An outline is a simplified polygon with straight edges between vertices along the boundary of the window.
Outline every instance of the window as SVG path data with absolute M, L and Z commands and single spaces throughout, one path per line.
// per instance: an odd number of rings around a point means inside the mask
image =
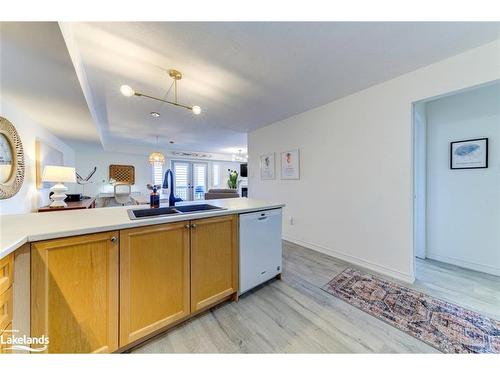
M 213 166 L 213 179 L 212 183 L 213 187 L 219 187 L 221 179 L 220 178 L 220 165 L 214 163 Z
M 162 185 L 163 181 L 163 167 L 162 163 L 158 162 L 155 162 L 152 166 L 152 176 L 153 184 L 156 185 Z
M 184 200 L 189 200 L 189 168 L 190 164 L 187 162 L 180 162 L 175 161 L 173 164 L 173 168 L 175 180 L 174 184 L 175 186 L 175 193 L 174 191 L 175 196 L 179 197 Z
M 193 174 L 194 196 L 194 200 L 199 200 L 204 199 L 204 195 L 206 191 L 207 177 L 207 163 L 193 163 Z

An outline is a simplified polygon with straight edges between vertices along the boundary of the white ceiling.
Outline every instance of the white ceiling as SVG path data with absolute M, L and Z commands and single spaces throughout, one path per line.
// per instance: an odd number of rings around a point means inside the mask
M 106 149 L 121 151 L 149 149 L 155 145 L 157 135 L 163 145 L 170 139 L 176 142 L 168 148 L 185 150 L 234 153 L 238 148 L 246 149 L 246 132 L 315 107 L 461 52 L 500 38 L 500 23 L 222 23 L 174 23 L 170 22 L 126 23 L 109 23 L 60 23 L 61 28 L 101 141 Z M 180 83 L 180 101 L 189 105 L 197 104 L 203 108 L 202 115 L 196 116 L 187 111 L 143 98 L 122 96 L 119 91 L 121 84 L 128 84 L 138 91 L 163 98 L 171 82 L 165 70 L 176 68 L 185 74 Z M 33 42 L 31 54 L 48 58 L 47 53 Z M 33 75 L 33 64 L 25 64 L 23 74 Z M 45 107 L 51 110 L 64 98 L 55 96 L 53 104 Z M 150 118 L 151 110 L 162 114 L 159 119 Z M 53 85 L 63 85 L 62 79 L 55 77 Z M 11 78 L 8 85 L 15 87 L 15 79 Z M 43 66 L 44 72 L 51 69 L 48 63 Z M 60 128 L 62 133 L 74 131 Z M 30 24 L 20 29 L 35 27 Z M 75 131 L 73 138 L 80 137 Z M 60 34 L 55 39 L 60 42 Z
M 39 124 L 64 138 L 75 138 L 88 141 L 99 141 L 98 133 L 90 114 L 63 38 L 57 23 L 51 22 L 34 23 L 2 22 L 0 26 L 0 95 L 4 98 L 15 103 L 19 107 L 23 108 L 30 117 Z

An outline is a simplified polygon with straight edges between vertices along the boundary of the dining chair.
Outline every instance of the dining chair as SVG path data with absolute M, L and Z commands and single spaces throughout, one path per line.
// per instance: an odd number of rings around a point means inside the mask
M 117 203 L 122 205 L 123 206 L 129 203 L 130 201 L 131 190 L 131 186 L 130 184 L 120 183 L 116 183 L 114 186 L 114 197 Z

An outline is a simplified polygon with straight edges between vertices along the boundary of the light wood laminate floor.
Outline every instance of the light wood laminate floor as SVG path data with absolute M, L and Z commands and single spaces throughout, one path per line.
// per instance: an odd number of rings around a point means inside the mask
M 229 302 L 152 339 L 141 346 L 134 349 L 132 353 L 371 353 L 433 353 L 437 350 L 335 297 L 321 290 L 322 286 L 350 265 L 333 257 L 284 241 L 284 268 L 283 279 L 270 282 L 243 296 L 238 303 Z M 417 281 L 410 287 L 485 314 L 493 318 L 500 319 L 500 278 L 429 260 L 417 260 Z

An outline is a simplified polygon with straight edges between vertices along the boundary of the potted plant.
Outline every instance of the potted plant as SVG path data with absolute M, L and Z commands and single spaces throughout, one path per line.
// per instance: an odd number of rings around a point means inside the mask
M 229 176 L 227 184 L 230 189 L 237 189 L 238 181 L 238 172 L 235 170 L 228 169 L 229 173 Z

